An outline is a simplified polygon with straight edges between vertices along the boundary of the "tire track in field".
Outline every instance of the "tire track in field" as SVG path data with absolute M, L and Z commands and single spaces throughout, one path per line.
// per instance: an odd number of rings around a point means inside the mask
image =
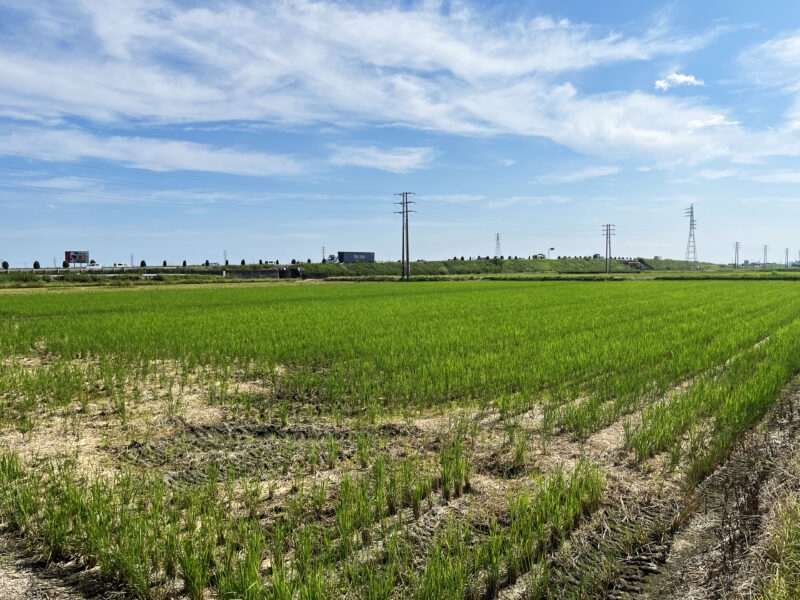
M 760 556 L 764 551 L 760 544 L 765 518 L 777 496 L 777 491 L 790 482 L 787 467 L 800 451 L 800 382 L 795 380 L 762 421 L 762 426 L 751 429 L 736 446 L 728 460 L 698 485 L 692 501 L 687 503 L 692 513 L 685 525 L 666 538 L 667 549 L 657 571 L 642 577 L 642 585 L 611 597 L 625 600 L 687 598 L 695 600 L 718 598 L 751 598 L 757 591 L 757 584 L 762 571 Z
M 109 590 L 97 577 L 95 573 L 85 571 L 80 564 L 73 562 L 61 564 L 52 563 L 48 564 L 25 549 L 24 542 L 7 533 L 0 524 L 0 600 L 102 600 L 120 594 Z

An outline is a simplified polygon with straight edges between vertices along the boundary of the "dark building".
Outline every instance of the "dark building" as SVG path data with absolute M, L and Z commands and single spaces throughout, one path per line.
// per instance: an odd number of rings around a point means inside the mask
M 375 262 L 375 252 L 366 252 L 338 251 L 338 262 L 341 263 L 370 262 Z

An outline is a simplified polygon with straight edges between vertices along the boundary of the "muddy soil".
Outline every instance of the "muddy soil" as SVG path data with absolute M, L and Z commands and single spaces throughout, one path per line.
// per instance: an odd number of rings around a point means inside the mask
M 330 437 L 338 441 L 340 459 L 352 459 L 356 451 L 356 432 L 351 428 L 319 422 L 307 422 L 297 421 L 284 425 L 277 423 L 245 424 L 234 420 L 210 425 L 191 425 L 177 423 L 178 435 L 162 436 L 144 442 L 136 441 L 108 449 L 109 455 L 121 462 L 147 468 L 158 467 L 168 480 L 192 483 L 207 482 L 209 465 L 215 463 L 223 473 L 230 467 L 237 477 L 263 471 L 278 471 L 305 461 L 313 445 L 323 461 L 326 453 L 326 442 Z M 421 432 L 405 425 L 384 424 L 374 427 L 373 435 L 378 439 L 391 439 L 395 447 L 405 447 Z M 172 421 L 180 421 L 180 417 L 172 417 Z

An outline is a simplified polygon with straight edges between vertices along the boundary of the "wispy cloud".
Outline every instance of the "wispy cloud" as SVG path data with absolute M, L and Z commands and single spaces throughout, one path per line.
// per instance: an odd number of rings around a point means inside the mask
M 402 126 L 462 135 L 514 134 L 547 137 L 578 152 L 632 154 L 642 151 L 684 153 L 688 147 L 711 153 L 710 142 L 686 138 L 678 132 L 688 121 L 708 119 L 709 110 L 700 105 L 632 93 L 582 96 L 565 78 L 573 72 L 599 66 L 677 55 L 704 47 L 723 30 L 716 28 L 689 35 L 675 35 L 663 21 L 637 35 L 562 19 L 520 17 L 502 23 L 486 18 L 480 7 L 458 4 L 445 17 L 434 3 L 422 3 L 411 8 L 355 6 L 306 0 L 245 5 L 225 2 L 196 9 L 170 0 L 72 4 L 46 0 L 29 6 L 27 24 L 12 42 L 0 43 L 0 77 L 4 82 L 0 106 L 51 120 L 75 115 L 97 123 L 203 123 L 248 122 L 277 125 L 379 125 Z
M 74 161 L 86 158 L 101 159 L 117 162 L 130 167 L 160 172 L 182 170 L 203 171 L 253 176 L 296 175 L 306 170 L 303 163 L 290 156 L 248 152 L 227 148 L 219 148 L 204 144 L 182 141 L 123 136 L 101 137 L 76 129 L 47 129 L 25 128 L 0 136 L 0 154 L 28 156 L 46 161 Z
M 777 170 L 759 174 L 750 174 L 743 178 L 752 181 L 767 183 L 800 183 L 800 171 L 784 170 Z
M 702 169 L 698 174 L 701 178 L 715 180 L 737 176 L 739 173 L 739 171 L 734 169 Z
M 800 29 L 781 35 L 746 49 L 740 54 L 739 59 L 755 83 L 763 85 L 776 85 L 797 90 L 797 79 L 795 75 L 800 65 Z
M 487 197 L 483 195 L 467 194 L 442 194 L 438 195 L 434 194 L 433 195 L 428 194 L 424 195 L 424 202 L 438 202 L 452 204 L 462 204 L 474 202 L 482 200 Z
M 692 120 L 688 122 L 688 127 L 691 129 L 698 129 L 707 127 L 728 126 L 733 126 L 738 125 L 738 121 L 730 121 L 723 115 L 713 114 L 705 118 Z
M 394 173 L 405 173 L 415 169 L 428 168 L 434 157 L 434 152 L 432 148 L 424 147 L 399 147 L 387 149 L 382 149 L 375 146 L 337 146 L 329 159 L 330 164 L 338 166 L 353 166 L 377 169 Z
M 532 180 L 536 183 L 550 184 L 569 183 L 616 174 L 621 170 L 616 166 L 598 166 L 596 167 L 591 167 L 567 173 L 559 174 L 553 174 L 541 175 Z
M 506 198 L 501 198 L 493 200 L 487 203 L 487 207 L 492 208 L 502 208 L 517 204 L 540 205 L 548 203 L 555 204 L 561 204 L 569 202 L 570 198 L 566 196 L 556 195 L 543 195 L 539 196 L 514 196 Z
M 47 189 L 64 190 L 83 190 L 96 188 L 97 184 L 94 180 L 86 178 L 74 176 L 61 177 L 17 182 L 19 186 Z
M 678 73 L 672 72 L 664 78 L 655 81 L 654 87 L 659 90 L 666 91 L 672 87 L 681 86 L 705 86 L 704 81 L 696 79 L 693 75 L 680 74 Z

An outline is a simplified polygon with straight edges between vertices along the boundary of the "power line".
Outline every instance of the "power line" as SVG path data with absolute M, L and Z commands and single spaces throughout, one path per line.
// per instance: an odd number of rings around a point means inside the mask
M 690 206 L 685 212 L 685 216 L 689 217 L 690 221 L 689 229 L 689 233 L 686 250 L 686 256 L 685 260 L 688 268 L 690 262 L 694 263 L 694 268 L 698 268 L 697 261 L 697 254 L 695 236 L 696 223 L 693 204 L 690 204 Z

